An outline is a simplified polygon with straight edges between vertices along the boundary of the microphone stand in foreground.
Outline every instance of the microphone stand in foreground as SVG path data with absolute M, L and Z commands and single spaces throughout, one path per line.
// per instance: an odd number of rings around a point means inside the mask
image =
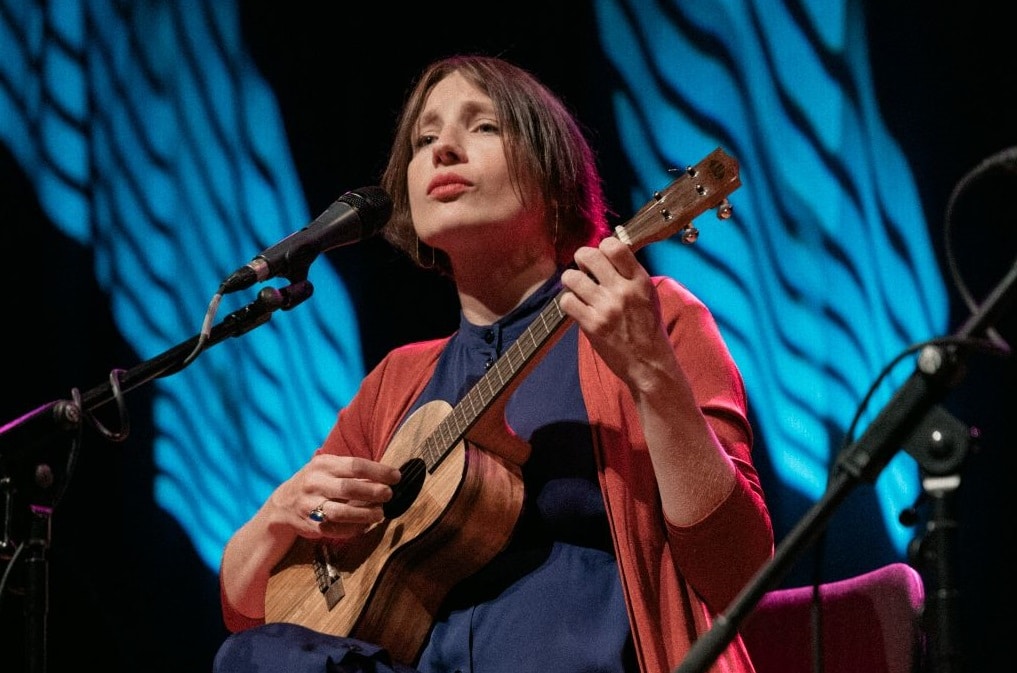
M 776 588 L 802 552 L 818 537 L 836 508 L 862 480 L 872 483 L 899 448 L 917 439 L 921 447 L 915 451 L 908 449 L 926 470 L 934 474 L 956 466 L 959 461 L 949 454 L 957 445 L 955 428 L 943 429 L 937 424 L 955 420 L 935 405 L 963 377 L 959 354 L 967 352 L 965 348 L 944 348 L 930 346 L 919 356 L 917 369 L 898 390 L 861 437 L 842 452 L 837 462 L 838 469 L 823 495 L 778 545 L 771 560 L 763 566 L 735 598 L 727 610 L 716 618 L 711 628 L 699 638 L 674 673 L 703 673 L 733 640 L 741 624 L 767 591 Z M 937 673 L 959 672 L 959 652 L 951 640 L 955 624 L 944 608 L 954 599 L 951 586 L 930 593 L 943 604 L 933 604 L 935 620 L 930 646 L 932 669 Z M 963 342 L 983 333 L 1007 310 L 1017 294 L 1017 266 L 1016 262 L 1005 277 L 949 342 Z M 950 578 L 945 564 L 946 555 L 941 548 L 938 569 L 945 581 Z
M 75 389 L 74 399 L 50 402 L 0 427 L 0 481 L 5 503 L 3 538 L 0 542 L 0 559 L 9 566 L 0 576 L 7 578 L 20 553 L 26 553 L 25 598 L 28 673 L 45 673 L 47 664 L 48 563 L 46 553 L 50 545 L 52 514 L 70 475 L 70 468 L 87 412 L 115 400 L 121 408 L 121 422 L 127 417 L 122 394 L 156 378 L 164 377 L 182 370 L 203 350 L 228 338 L 242 335 L 270 320 L 273 312 L 279 309 L 288 310 L 310 297 L 314 287 L 304 279 L 283 288 L 265 287 L 259 293 L 255 301 L 230 314 L 210 330 L 204 341 L 201 334 L 129 370 L 113 370 L 109 383 L 97 386 L 80 395 Z M 23 494 L 27 500 L 29 516 L 27 542 L 19 547 L 11 539 L 9 522 L 15 494 Z M 127 438 L 126 423 L 117 434 L 103 433 L 116 442 Z

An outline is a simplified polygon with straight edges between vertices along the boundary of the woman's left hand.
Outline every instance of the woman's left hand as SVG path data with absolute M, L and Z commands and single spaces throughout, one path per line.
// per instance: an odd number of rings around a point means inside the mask
M 582 247 L 574 254 L 578 269 L 567 269 L 562 276 L 563 286 L 569 291 L 560 298 L 561 311 L 573 318 L 611 369 L 631 387 L 645 389 L 663 372 L 673 372 L 676 359 L 662 324 L 658 298 L 649 274 L 637 259 L 633 250 L 617 238 L 607 237 L 596 247 Z

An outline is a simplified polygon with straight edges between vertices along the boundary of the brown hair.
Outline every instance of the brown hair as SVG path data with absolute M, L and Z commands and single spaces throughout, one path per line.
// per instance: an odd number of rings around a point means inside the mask
M 598 243 L 608 233 L 607 210 L 594 154 L 577 122 L 559 97 L 527 71 L 500 58 L 480 55 L 456 55 L 433 62 L 423 71 L 407 98 L 400 116 L 387 166 L 381 180 L 381 186 L 393 199 L 393 213 L 383 232 L 385 239 L 408 255 L 421 267 L 434 267 L 447 276 L 451 271 L 449 260 L 441 251 L 432 249 L 417 238 L 412 221 L 408 197 L 407 170 L 413 155 L 417 120 L 428 95 L 434 86 L 450 74 L 458 72 L 490 97 L 494 104 L 502 127 L 507 162 L 518 186 L 534 185 L 553 212 L 548 217 L 559 266 L 569 265 L 578 246 Z

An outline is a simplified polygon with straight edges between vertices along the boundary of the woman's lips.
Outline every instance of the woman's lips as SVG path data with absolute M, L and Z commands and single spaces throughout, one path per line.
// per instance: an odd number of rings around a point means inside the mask
M 449 173 L 434 177 L 429 184 L 427 190 L 427 195 L 432 198 L 439 200 L 445 200 L 457 197 L 469 189 L 471 185 L 469 181 L 462 177 L 453 173 Z
M 449 200 L 458 197 L 467 190 L 469 186 L 465 183 L 461 182 L 450 182 L 437 185 L 430 189 L 428 195 L 432 198 L 440 201 Z

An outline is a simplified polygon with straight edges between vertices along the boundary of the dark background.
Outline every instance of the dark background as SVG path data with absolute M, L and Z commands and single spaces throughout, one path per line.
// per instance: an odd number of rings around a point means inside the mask
M 475 5 L 358 6 L 336 11 L 328 4 L 249 0 L 240 4 L 244 36 L 259 69 L 275 89 L 310 212 L 320 213 L 342 192 L 378 181 L 397 111 L 411 80 L 428 60 L 454 52 L 481 51 L 503 55 L 533 70 L 562 95 L 588 127 L 598 149 L 609 201 L 624 219 L 630 180 L 610 115 L 607 95 L 614 76 L 597 47 L 591 12 L 584 4 L 521 1 L 489 9 Z M 86 434 L 73 481 L 52 525 L 46 568 L 49 572 L 48 655 L 52 672 L 92 667 L 156 671 L 207 671 L 223 636 L 215 576 L 195 555 L 186 534 L 152 501 L 152 462 L 147 392 L 143 387 L 130 395 L 131 435 L 123 444 Z M 1017 60 L 1011 47 L 1013 23 L 992 3 L 907 3 L 867 2 L 873 74 L 884 119 L 909 159 L 937 251 L 946 270 L 943 224 L 945 206 L 957 182 L 983 159 L 1017 143 Z M 91 254 L 61 235 L 47 220 L 12 157 L 0 153 L 3 252 L 9 251 L 5 288 L 2 422 L 34 406 L 105 382 L 111 368 L 130 366 L 154 355 L 133 353 L 116 331 L 106 299 L 91 280 Z M 1014 484 L 1013 392 L 1017 389 L 1013 361 L 974 357 L 961 386 L 948 399 L 953 415 L 980 428 L 982 437 L 965 465 L 956 501 L 956 545 L 948 564 L 960 590 L 955 618 L 970 671 L 996 669 L 1008 661 L 1007 640 L 1014 631 Z M 416 270 L 378 239 L 327 253 L 340 270 L 357 306 L 368 367 L 396 344 L 447 333 L 458 319 L 451 289 L 443 280 Z M 982 299 L 1014 263 L 1015 174 L 985 180 L 957 206 L 953 239 L 963 275 L 975 298 Z M 25 597 L 18 590 L 0 597 L 0 671 L 24 670 Z M 951 287 L 954 327 L 967 320 L 970 312 Z M 1011 310 L 999 319 L 999 330 L 1012 342 L 1017 335 Z M 14 585 L 23 587 L 25 577 L 15 572 Z

